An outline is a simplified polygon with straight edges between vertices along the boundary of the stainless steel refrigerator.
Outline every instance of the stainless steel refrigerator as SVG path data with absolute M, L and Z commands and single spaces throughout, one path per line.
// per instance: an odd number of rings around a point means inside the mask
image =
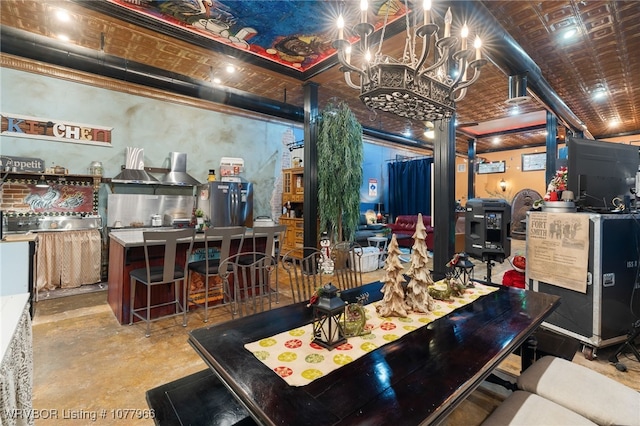
M 237 182 L 215 181 L 200 186 L 197 207 L 203 210 L 205 216 L 210 219 L 211 226 L 217 227 L 222 226 L 252 226 L 253 218 L 253 183 L 247 182 Z

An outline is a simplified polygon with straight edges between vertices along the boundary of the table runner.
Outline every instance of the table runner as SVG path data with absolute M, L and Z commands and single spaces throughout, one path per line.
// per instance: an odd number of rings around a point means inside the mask
M 347 342 L 330 351 L 312 342 L 312 323 L 279 334 L 246 344 L 245 348 L 251 352 L 261 361 L 292 386 L 303 386 L 359 358 L 372 351 L 438 319 L 457 309 L 470 303 L 480 297 L 498 290 L 498 288 L 475 283 L 475 288 L 468 288 L 461 297 L 456 297 L 449 301 L 435 300 L 434 310 L 428 313 L 410 313 L 407 318 L 391 317 L 381 317 L 377 315 L 376 306 L 379 302 L 375 302 L 365 306 L 367 322 L 365 327 L 372 332 L 366 335 L 349 338 Z

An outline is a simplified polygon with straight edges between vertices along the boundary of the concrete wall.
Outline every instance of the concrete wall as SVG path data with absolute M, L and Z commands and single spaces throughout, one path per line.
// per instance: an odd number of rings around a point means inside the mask
M 86 174 L 92 161 L 101 161 L 104 169 L 103 177 L 114 177 L 125 162 L 125 147 L 130 146 L 144 148 L 145 166 L 164 168 L 169 166 L 169 153 L 175 151 L 188 153 L 187 171 L 198 180 L 206 181 L 208 169 L 218 169 L 221 157 L 243 157 L 245 162 L 245 179 L 256 183 L 254 216 L 265 215 L 271 216 L 271 200 L 280 174 L 284 135 L 292 130 L 292 126 L 231 115 L 179 104 L 104 89 L 80 83 L 3 68 L 1 72 L 0 88 L 1 94 L 0 111 L 5 114 L 17 114 L 46 119 L 109 127 L 113 127 L 111 147 L 98 146 L 5 136 L 0 136 L 0 152 L 4 155 L 42 158 L 47 166 L 62 165 L 72 174 Z M 114 188 L 106 188 L 101 192 L 100 203 L 104 208 L 106 193 Z M 150 190 L 141 188 L 142 193 Z

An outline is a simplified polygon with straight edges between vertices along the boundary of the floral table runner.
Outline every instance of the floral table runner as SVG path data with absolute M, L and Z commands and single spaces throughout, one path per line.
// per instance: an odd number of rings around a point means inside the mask
M 347 342 L 330 351 L 312 342 L 312 324 L 310 324 L 250 343 L 244 347 L 292 386 L 303 386 L 359 358 L 372 351 L 438 319 L 457 309 L 470 303 L 480 297 L 498 290 L 498 288 L 475 283 L 475 288 L 466 289 L 464 294 L 449 301 L 436 300 L 434 311 L 427 313 L 410 313 L 407 318 L 389 317 L 379 317 L 376 312 L 377 302 L 366 305 L 366 329 L 372 333 L 349 338 Z

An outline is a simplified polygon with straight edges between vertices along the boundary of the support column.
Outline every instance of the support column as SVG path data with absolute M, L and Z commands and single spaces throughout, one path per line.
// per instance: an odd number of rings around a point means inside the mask
M 432 274 L 435 281 L 445 277 L 447 271 L 446 264 L 453 256 L 455 248 L 455 115 L 449 120 L 440 120 L 435 122 L 434 159 L 434 200 L 432 224 L 435 230 L 434 241 L 433 268 Z
M 554 177 L 557 169 L 556 163 L 557 155 L 557 117 L 551 113 L 547 111 L 546 116 L 546 171 L 545 175 L 547 184 Z M 545 191 L 546 189 L 546 184 L 545 185 Z
M 468 163 L 467 178 L 468 182 L 467 201 L 475 197 L 475 175 L 476 153 L 476 139 L 468 139 Z
M 303 219 L 304 219 L 303 238 L 305 247 L 318 247 L 318 180 L 317 163 L 318 159 L 317 150 L 318 126 L 318 84 L 313 82 L 307 82 L 303 84 L 304 96 L 304 153 L 303 157 L 304 171 L 304 176 L 303 180 L 304 192 Z

